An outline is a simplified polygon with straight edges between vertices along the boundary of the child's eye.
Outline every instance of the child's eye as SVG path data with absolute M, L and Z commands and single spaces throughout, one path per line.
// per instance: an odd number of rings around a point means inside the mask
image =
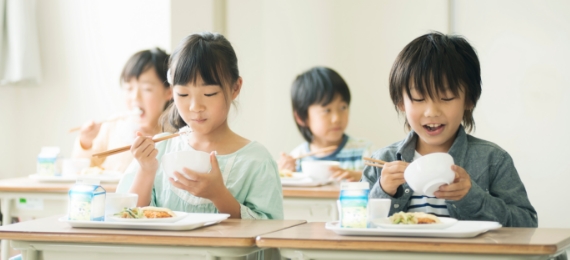
M 455 97 L 452 97 L 448 98 L 442 98 L 443 101 L 450 101 L 455 99 Z
M 343 109 L 343 111 L 348 109 L 348 106 L 347 105 L 343 105 L 341 108 L 342 111 Z
M 213 93 L 207 94 L 203 94 L 208 97 L 214 96 L 219 93 L 217 92 Z
M 176 93 L 177 95 L 181 97 L 185 97 L 189 95 L 188 94 Z
M 422 102 L 426 99 L 421 98 L 421 99 L 412 98 L 410 99 L 414 102 Z

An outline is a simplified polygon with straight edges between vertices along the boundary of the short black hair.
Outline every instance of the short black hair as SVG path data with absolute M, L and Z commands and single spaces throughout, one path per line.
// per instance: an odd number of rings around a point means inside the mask
M 297 76 L 292 85 L 291 92 L 292 105 L 293 111 L 299 119 L 306 123 L 308 116 L 308 107 L 314 104 L 318 104 L 325 106 L 332 102 L 337 94 L 341 96 L 342 100 L 349 104 L 351 100 L 351 95 L 347 84 L 341 76 L 335 70 L 325 67 L 315 67 Z M 306 126 L 301 125 L 295 120 L 298 128 L 306 141 L 310 143 L 313 138 L 311 130 Z
M 411 97 L 411 87 L 415 88 L 422 97 L 426 95 L 433 99 L 439 98 L 440 93 L 444 93 L 447 89 L 457 96 L 461 90 L 465 93 L 465 103 L 472 109 L 464 110 L 463 123 L 468 133 L 475 128 L 475 122 L 473 118 L 473 111 L 481 94 L 481 73 L 480 64 L 475 50 L 462 36 L 452 35 L 446 35 L 439 32 L 433 32 L 418 37 L 404 47 L 397 57 L 390 72 L 389 85 L 390 95 L 397 111 L 399 106 L 403 104 L 404 93 Z M 405 126 L 409 130 L 410 126 L 406 118 Z
M 238 62 L 236 54 L 231 44 L 223 35 L 209 32 L 203 32 L 189 35 L 182 40 L 173 53 L 170 59 L 168 76 L 171 80 L 171 85 L 186 85 L 191 82 L 195 84 L 199 75 L 206 85 L 219 85 L 222 89 L 227 102 L 229 95 L 232 85 L 238 80 L 239 76 Z M 172 104 L 167 114 L 162 121 L 164 130 L 166 122 L 176 129 L 179 129 L 187 125 Z
M 120 79 L 121 83 L 130 81 L 132 78 L 138 79 L 140 75 L 149 69 L 154 68 L 159 78 L 163 84 L 165 88 L 171 87 L 167 80 L 168 61 L 170 57 L 166 52 L 159 48 L 154 48 L 152 49 L 139 51 L 131 56 L 126 63 L 121 74 Z

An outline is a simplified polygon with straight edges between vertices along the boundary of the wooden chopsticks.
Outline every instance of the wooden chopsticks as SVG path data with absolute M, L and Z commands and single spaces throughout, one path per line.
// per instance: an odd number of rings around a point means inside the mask
M 110 150 L 104 152 L 98 153 L 91 155 L 94 157 L 104 157 L 123 152 L 128 151 L 131 149 L 131 148 L 130 144 L 129 146 L 126 146 Z M 162 141 L 176 137 L 180 135 L 180 133 L 175 133 L 173 134 L 154 139 L 153 140 L 154 143 Z
M 386 162 L 381 160 L 371 158 L 367 157 L 363 157 L 364 163 L 364 164 L 369 166 L 382 168 Z
M 100 121 L 97 123 L 103 123 L 116 121 L 120 119 L 128 117 L 128 115 L 124 115 L 126 116 L 122 116 L 106 120 Z M 73 132 L 78 131 L 82 128 L 82 126 L 79 126 L 72 128 L 68 130 L 69 133 Z
M 328 146 L 330 147 L 326 147 L 319 149 L 318 149 L 312 152 L 304 154 L 294 157 L 292 158 L 296 160 L 299 159 L 309 156 L 310 156 L 321 153 L 330 152 L 331 152 L 337 149 L 337 146 Z

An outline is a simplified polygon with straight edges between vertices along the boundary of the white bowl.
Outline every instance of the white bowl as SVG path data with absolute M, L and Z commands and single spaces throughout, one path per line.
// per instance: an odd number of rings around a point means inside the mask
M 164 173 L 171 177 L 175 179 L 174 170 L 184 175 L 183 168 L 187 168 L 198 173 L 207 173 L 211 170 L 210 157 L 208 153 L 200 151 L 191 150 L 189 151 L 185 151 L 177 152 L 166 154 L 162 157 L 161 162 Z
M 105 200 L 105 216 L 111 215 L 119 212 L 125 208 L 132 208 L 137 206 L 138 198 L 138 194 L 130 193 L 107 193 Z
M 91 161 L 90 159 L 86 158 L 68 158 L 62 160 L 62 175 L 76 175 L 80 174 L 83 169 L 89 168 Z
M 329 169 L 333 166 L 340 166 L 340 163 L 337 161 L 302 161 L 301 164 L 302 172 L 314 180 L 318 182 L 324 182 L 329 181 L 333 172 Z
M 416 192 L 433 197 L 435 191 L 437 191 L 441 185 L 453 183 L 455 175 L 451 168 L 454 163 L 452 156 L 446 153 L 431 153 L 433 154 L 428 154 L 412 162 L 406 169 L 404 173 L 404 177 L 409 186 Z

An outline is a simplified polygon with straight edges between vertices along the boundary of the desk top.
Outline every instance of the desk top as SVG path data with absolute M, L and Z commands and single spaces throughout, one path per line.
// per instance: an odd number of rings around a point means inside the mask
M 338 199 L 340 195 L 340 186 L 333 184 L 326 185 L 317 187 L 293 187 L 283 186 L 282 189 L 284 197 L 289 197 L 312 198 Z
M 71 187 L 71 186 L 75 184 L 74 182 L 41 182 L 37 180 L 25 177 L 23 178 L 18 178 L 0 179 L 0 192 L 39 192 L 62 193 L 67 193 Z M 108 183 L 102 182 L 101 184 L 107 192 L 115 192 L 118 183 Z
M 229 219 L 215 225 L 188 231 L 129 230 L 111 229 L 99 229 L 73 228 L 68 224 L 57 220 L 62 216 L 54 216 L 0 227 L 0 239 L 5 239 L 23 241 L 40 241 L 61 242 L 94 243 L 137 244 L 183 246 L 204 246 L 237 247 L 248 247 L 255 246 L 255 240 L 257 236 L 277 231 L 307 222 L 303 220 L 239 220 Z
M 312 222 L 276 232 L 260 236 L 257 240 L 258 247 L 269 247 L 303 249 L 359 250 L 374 251 L 392 251 L 415 252 L 446 253 L 506 254 L 535 255 L 550 255 L 570 246 L 570 229 L 534 228 L 503 228 L 485 233 L 473 238 L 421 238 L 403 237 L 341 236 L 325 228 L 325 222 Z

